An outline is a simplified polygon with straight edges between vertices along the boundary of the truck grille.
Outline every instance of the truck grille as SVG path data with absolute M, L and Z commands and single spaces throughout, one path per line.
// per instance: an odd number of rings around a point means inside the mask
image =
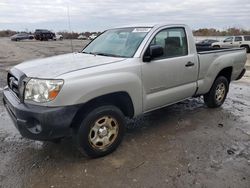
M 20 96 L 18 84 L 18 79 L 14 76 L 12 74 L 8 73 L 8 84 L 9 88 L 13 91 L 15 95 L 19 98 Z
M 24 79 L 26 76 L 25 74 L 18 70 L 13 68 L 14 69 L 12 69 L 8 72 L 7 79 L 8 86 L 9 88 L 17 98 L 21 101 L 23 101 L 23 95 L 25 82 Z

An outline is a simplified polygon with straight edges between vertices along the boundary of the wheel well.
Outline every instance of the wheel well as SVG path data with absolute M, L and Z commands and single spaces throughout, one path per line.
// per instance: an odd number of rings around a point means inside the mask
M 218 78 L 220 76 L 224 76 L 228 81 L 229 84 L 231 80 L 232 70 L 234 68 L 230 67 L 228 67 L 223 69 L 218 73 L 218 74 L 216 78 Z
M 105 104 L 109 105 L 113 105 L 117 107 L 122 111 L 125 116 L 132 118 L 134 115 L 134 107 L 131 98 L 128 93 L 124 92 L 117 92 L 113 93 L 101 96 L 93 99 L 82 105 L 76 114 L 72 122 L 71 127 L 72 127 L 79 124 L 79 123 L 84 117 L 87 113 L 95 108 Z
M 250 52 L 250 46 L 246 44 L 244 44 L 239 47 L 245 47 L 248 53 Z
M 239 47 L 248 47 L 249 49 L 250 46 L 246 44 L 244 44 Z

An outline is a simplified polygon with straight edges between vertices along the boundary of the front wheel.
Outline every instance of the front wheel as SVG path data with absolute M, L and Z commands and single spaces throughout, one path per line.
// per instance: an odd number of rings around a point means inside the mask
M 214 48 L 220 48 L 220 46 L 219 45 L 215 45 L 215 46 L 212 47 Z
M 94 158 L 104 156 L 114 151 L 118 147 L 122 140 L 123 136 L 125 132 L 125 125 L 124 116 L 120 109 L 112 105 L 107 105 L 98 107 L 88 113 L 83 120 L 76 134 L 76 139 L 77 145 L 80 151 L 90 157 Z
M 204 95 L 204 101 L 206 105 L 210 108 L 214 108 L 219 107 L 223 104 L 226 98 L 229 88 L 229 84 L 227 79 L 223 76 L 219 76 L 214 82 L 210 90 L 207 94 Z

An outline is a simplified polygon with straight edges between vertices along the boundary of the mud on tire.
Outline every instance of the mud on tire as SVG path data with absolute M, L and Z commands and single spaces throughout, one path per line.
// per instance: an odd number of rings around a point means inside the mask
M 125 123 L 124 116 L 120 109 L 112 105 L 104 105 L 106 106 L 101 106 L 94 109 L 87 114 L 81 123 L 76 134 L 76 143 L 78 148 L 81 153 L 90 157 L 95 158 L 103 156 L 113 152 L 117 148 L 121 142 L 125 132 Z
M 210 108 L 214 108 L 219 107 L 223 104 L 227 96 L 227 94 L 229 90 L 229 84 L 227 79 L 223 76 L 218 76 L 220 77 L 217 77 L 212 86 L 210 90 L 207 94 L 204 95 L 204 101 L 206 105 Z

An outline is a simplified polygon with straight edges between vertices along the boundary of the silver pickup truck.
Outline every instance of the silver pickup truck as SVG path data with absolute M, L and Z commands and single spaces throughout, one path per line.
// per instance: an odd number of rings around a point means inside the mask
M 189 98 L 203 95 L 205 104 L 212 109 L 221 106 L 226 98 L 230 82 L 241 78 L 245 74 L 246 50 L 241 48 L 233 49 L 196 49 L 191 29 L 185 25 L 156 25 L 152 26 L 127 27 L 111 29 L 104 32 L 85 47 L 81 52 L 68 54 L 25 62 L 14 67 L 10 70 L 7 77 L 8 85 L 4 89 L 4 103 L 17 128 L 23 136 L 34 140 L 55 141 L 64 137 L 71 136 L 75 138 L 79 150 L 91 157 L 98 157 L 106 155 L 114 151 L 121 142 L 125 131 L 125 117 L 131 118 L 180 101 Z

